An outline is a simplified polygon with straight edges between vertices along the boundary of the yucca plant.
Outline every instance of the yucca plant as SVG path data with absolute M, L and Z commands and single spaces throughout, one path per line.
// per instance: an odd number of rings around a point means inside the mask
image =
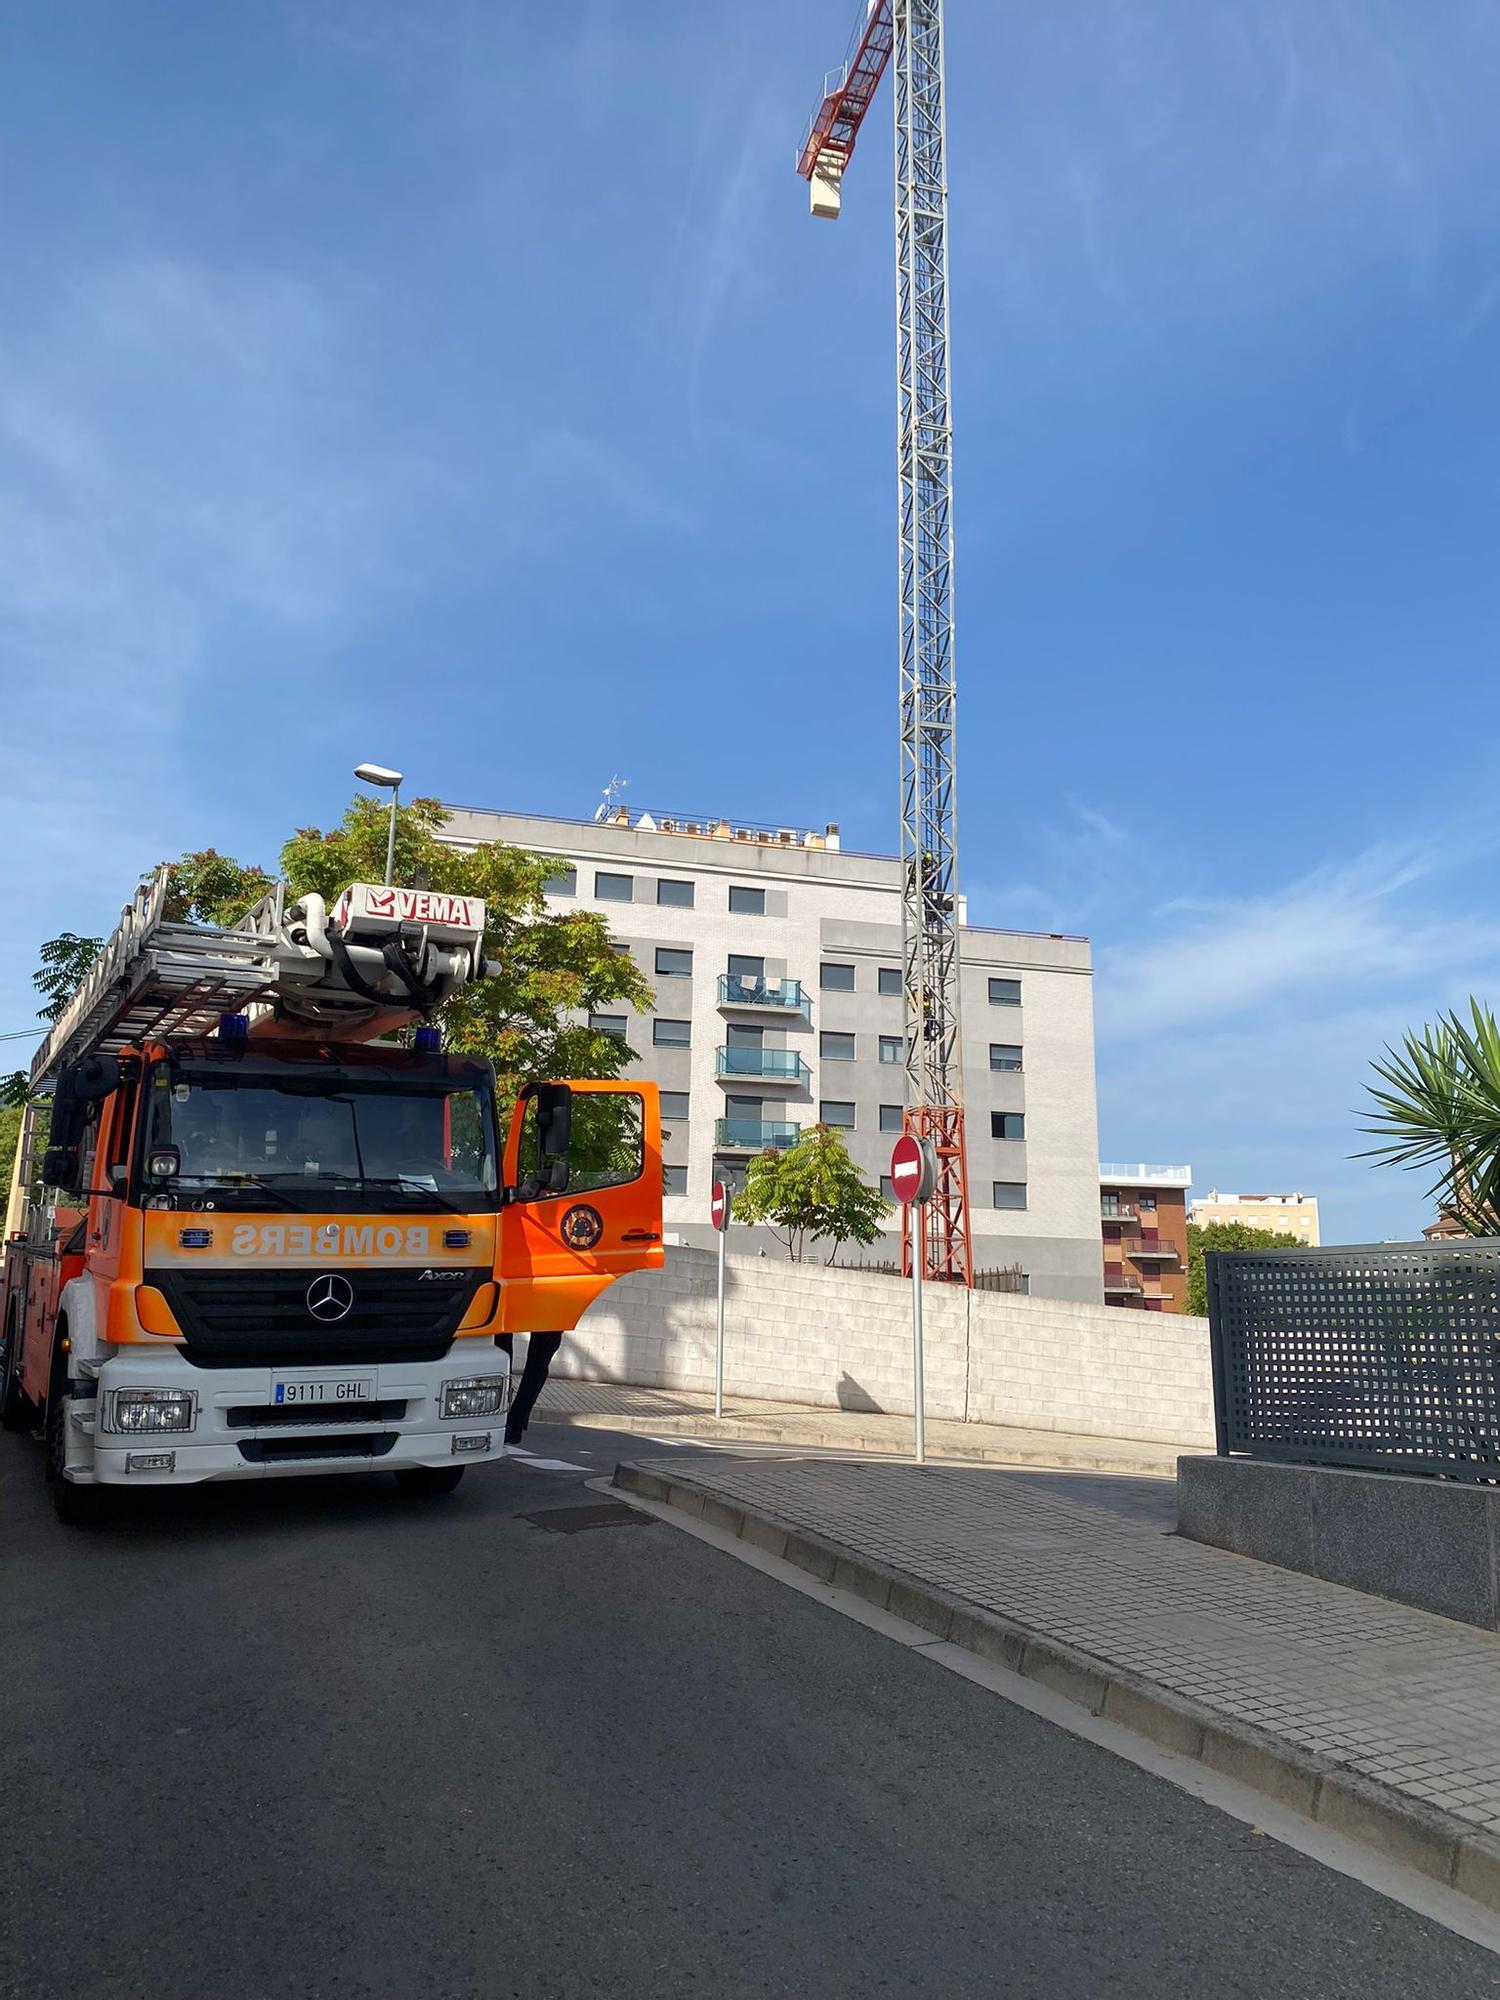
M 1493 1013 L 1471 997 L 1468 1024 L 1454 1011 L 1420 1033 L 1407 1032 L 1399 1051 L 1387 1049 L 1387 1059 L 1372 1064 L 1380 1083 L 1367 1086 L 1377 1110 L 1363 1129 L 1381 1142 L 1358 1156 L 1409 1169 L 1436 1168 L 1438 1175 L 1428 1193 L 1472 1235 L 1500 1235 L 1500 1032 Z

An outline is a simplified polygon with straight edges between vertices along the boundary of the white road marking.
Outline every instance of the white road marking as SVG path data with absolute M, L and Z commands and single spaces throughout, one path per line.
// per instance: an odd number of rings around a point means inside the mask
M 577 1473 L 586 1472 L 591 1468 L 572 1462 L 536 1456 L 517 1447 L 511 1446 L 507 1455 L 517 1460 L 530 1469 Z
M 659 1518 L 812 1599 L 1024 1709 L 1154 1775 L 1313 1860 L 1347 1876 L 1492 1952 L 1500 1952 L 1500 1914 L 1332 1829 L 1305 1818 L 1254 1789 L 1090 1712 L 1034 1682 L 982 1659 L 845 1591 L 815 1580 L 808 1573 L 722 1530 L 599 1478 L 588 1482 L 589 1488 Z

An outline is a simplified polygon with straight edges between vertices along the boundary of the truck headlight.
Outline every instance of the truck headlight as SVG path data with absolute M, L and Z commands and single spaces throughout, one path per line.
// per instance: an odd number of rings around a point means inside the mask
M 503 1410 L 509 1376 L 495 1376 L 449 1379 L 442 1384 L 440 1394 L 440 1415 L 444 1420 L 478 1418 L 497 1414 Z
M 130 1388 L 115 1390 L 112 1395 L 110 1428 L 117 1432 L 136 1434 L 189 1431 L 194 1427 L 196 1397 L 194 1392 L 146 1388 Z

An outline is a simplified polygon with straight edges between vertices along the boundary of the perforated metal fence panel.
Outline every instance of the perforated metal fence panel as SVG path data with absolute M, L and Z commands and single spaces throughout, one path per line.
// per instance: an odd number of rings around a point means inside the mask
M 1384 1245 L 1304 1250 L 1207 1253 L 1206 1265 L 1219 1451 L 1287 1462 L 1383 1467 L 1477 1481 L 1500 1481 L 1500 1239 L 1472 1239 L 1452 1244 Z

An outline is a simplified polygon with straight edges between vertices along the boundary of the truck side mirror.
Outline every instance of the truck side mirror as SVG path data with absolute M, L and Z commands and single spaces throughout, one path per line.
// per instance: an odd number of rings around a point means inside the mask
M 72 1190 L 78 1162 L 76 1153 L 63 1146 L 50 1146 L 44 1150 L 42 1161 L 42 1178 L 44 1185 L 67 1192 Z
M 112 1054 L 97 1052 L 82 1059 L 70 1067 L 65 1080 L 60 1080 L 58 1096 L 64 1095 L 78 1102 L 96 1102 L 108 1097 L 120 1086 L 121 1068 L 117 1057 Z
M 538 1149 L 540 1158 L 565 1159 L 570 1149 L 572 1124 L 572 1091 L 566 1083 L 541 1084 L 537 1089 Z

